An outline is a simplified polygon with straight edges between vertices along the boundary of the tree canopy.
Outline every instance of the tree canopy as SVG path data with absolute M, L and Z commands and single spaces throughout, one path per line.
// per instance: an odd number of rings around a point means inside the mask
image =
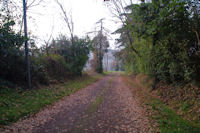
M 124 47 L 123 53 L 124 57 L 123 60 L 126 70 L 136 73 L 141 73 L 153 75 L 156 77 L 156 80 L 160 80 L 168 82 L 188 82 L 199 79 L 200 69 L 200 56 L 199 51 L 200 44 L 199 40 L 200 36 L 200 24 L 200 4 L 198 0 L 187 1 L 177 0 L 161 0 L 163 1 L 152 0 L 152 2 L 145 2 L 143 1 L 139 4 L 133 4 L 129 5 L 125 8 L 126 12 L 120 15 L 125 15 L 125 22 L 120 29 L 115 32 L 120 34 L 120 39 L 116 40 Z

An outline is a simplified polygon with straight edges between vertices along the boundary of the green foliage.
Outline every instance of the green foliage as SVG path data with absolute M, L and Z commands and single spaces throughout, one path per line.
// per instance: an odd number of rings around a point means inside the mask
M 88 38 L 84 39 L 78 38 L 79 37 L 74 37 L 73 45 L 70 40 L 64 36 L 60 36 L 56 42 L 53 39 L 51 46 L 44 48 L 38 49 L 35 44 L 33 39 L 29 39 L 29 49 L 30 65 L 31 77 L 33 86 L 40 84 L 49 84 L 50 79 L 56 80 L 60 80 L 74 76 L 78 76 L 82 75 L 82 71 L 85 64 L 88 59 L 89 49 L 90 40 Z M 0 22 L 0 82 L 0 86 L 5 86 L 11 84 L 15 84 L 19 86 L 24 86 L 26 81 L 26 66 L 23 43 L 25 41 L 23 36 L 15 32 L 12 27 L 16 24 L 9 16 L 5 16 L 1 14 Z
M 154 119 L 158 122 L 160 131 L 163 133 L 198 133 L 200 131 L 200 127 L 194 123 L 190 122 L 186 120 L 184 120 L 175 112 L 166 106 L 160 101 L 157 99 L 153 99 L 149 105 L 152 106 L 152 110 L 153 109 L 155 114 L 153 115 L 153 119 Z
M 29 116 L 27 115 L 33 114 L 39 111 L 46 106 L 55 102 L 62 98 L 75 92 L 82 88 L 83 88 L 96 81 L 102 77 L 102 75 L 101 75 L 90 77 L 86 75 L 82 75 L 84 76 L 77 78 L 74 80 L 70 80 L 67 82 L 62 84 L 50 86 L 46 88 L 33 90 L 29 90 L 22 92 L 20 90 L 16 90 L 8 88 L 1 89 L 0 92 L 0 124 L 2 125 L 6 125 L 12 122 L 16 121 L 20 118 L 24 116 Z
M 45 55 L 41 57 L 42 61 L 43 61 L 47 72 L 50 77 L 54 79 L 61 79 L 67 76 L 68 73 L 67 68 L 67 64 L 63 56 L 59 55 L 51 54 L 48 56 Z
M 25 60 L 24 53 L 21 49 L 22 47 L 24 37 L 16 33 L 12 30 L 12 26 L 14 25 L 14 21 L 13 21 L 9 19 L 5 19 L 3 23 L 1 24 L 0 25 L 0 66 L 0 78 L 14 83 L 18 83 L 21 81 L 25 80 L 25 73 L 24 75 L 25 67 L 24 65 L 25 63 L 24 58 Z
M 150 123 L 154 129 L 154 132 L 158 132 L 158 128 L 160 133 L 198 133 L 200 130 L 200 123 L 197 111 L 199 108 L 198 94 L 199 88 L 194 89 L 189 89 L 189 87 L 185 87 L 187 88 L 186 90 L 182 88 L 173 88 L 160 85 L 159 89 L 157 90 L 151 91 L 152 85 L 152 81 L 154 80 L 150 77 L 146 75 L 138 74 L 134 79 L 131 75 L 129 78 L 125 78 L 124 82 L 126 82 L 137 96 L 139 98 L 140 102 L 144 104 L 147 109 L 148 114 L 150 122 Z
M 196 72 L 195 69 L 198 66 L 195 66 L 197 62 L 192 63 L 190 58 L 187 53 L 183 47 L 180 47 L 174 44 L 173 43 L 170 47 L 168 44 L 169 44 L 168 40 L 161 42 L 160 44 L 155 46 L 152 55 L 152 66 L 155 71 L 154 70 L 155 73 L 154 74 L 158 76 L 158 78 L 165 81 L 170 82 L 177 81 L 175 82 L 185 81 L 187 82 L 191 80 L 191 79 L 195 79 Z
M 88 59 L 89 50 L 89 46 L 90 42 L 88 38 L 84 39 L 80 39 L 77 37 L 74 38 L 74 41 L 72 45 L 71 42 L 65 38 L 61 38 L 63 37 L 59 38 L 58 39 L 58 40 L 56 44 L 55 44 L 57 48 L 56 48 L 59 55 L 63 56 L 66 62 L 66 64 L 67 70 L 69 75 L 74 76 L 78 76 L 82 75 L 82 71 Z
M 30 59 L 30 65 L 31 63 L 30 67 L 31 73 L 32 84 L 35 85 L 39 83 L 40 84 L 45 84 L 45 85 L 49 84 L 49 77 L 48 73 L 46 69 L 45 63 L 42 60 L 41 62 L 41 58 L 42 57 L 38 58 L 32 56 Z
M 177 82 L 175 83 L 185 82 L 198 81 L 200 73 L 200 54 L 199 56 L 200 38 L 200 28 L 198 23 L 200 22 L 200 4 L 197 0 L 189 1 L 175 0 L 171 0 L 159 1 L 153 0 L 152 3 L 148 3 L 134 4 L 127 7 L 128 12 L 126 14 L 127 17 L 125 25 L 120 29 L 115 32 L 122 34 L 118 41 L 125 47 L 124 52 L 124 61 L 126 70 L 130 72 L 148 74 L 156 76 L 156 80 L 160 80 L 164 81 L 168 83 Z M 132 49 L 130 48 L 134 48 L 137 52 Z
M 165 6 L 160 12 L 159 25 L 157 25 L 157 31 L 159 35 L 159 38 L 157 38 L 154 49 L 152 53 L 152 66 L 154 69 L 154 74 L 159 78 L 157 79 L 163 80 L 167 82 L 179 82 L 183 81 L 185 82 L 189 82 L 193 80 L 198 80 L 199 70 L 200 65 L 199 62 L 200 58 L 197 53 L 198 49 L 197 40 L 194 30 L 191 24 L 193 20 L 191 15 L 188 11 L 190 7 L 186 5 L 189 3 L 173 0 L 170 4 L 166 2 Z M 200 20 L 200 18 L 197 19 Z
M 109 46 L 109 44 L 107 36 L 103 35 L 104 34 L 100 32 L 97 34 L 98 35 L 94 37 L 92 43 L 92 48 L 94 56 L 93 63 L 93 68 L 96 72 L 101 73 L 103 73 L 103 57 L 105 53 L 106 53 Z
M 45 51 L 47 49 L 43 49 L 43 53 L 37 53 L 37 56 L 31 56 L 31 65 L 32 81 L 34 82 L 38 82 L 41 84 L 49 84 L 49 82 L 52 78 L 52 80 L 56 79 L 57 81 L 62 80 L 65 78 L 69 78 L 73 76 L 78 76 L 82 75 L 82 71 L 85 64 L 88 59 L 89 47 L 89 41 L 85 39 L 80 39 L 76 37 L 73 44 L 72 45 L 70 40 L 69 40 L 64 36 L 60 36 L 56 42 L 52 40 L 52 43 L 48 49 L 48 56 Z

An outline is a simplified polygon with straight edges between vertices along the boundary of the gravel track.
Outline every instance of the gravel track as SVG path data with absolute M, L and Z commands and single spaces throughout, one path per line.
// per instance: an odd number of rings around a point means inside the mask
M 53 105 L 46 108 L 35 115 L 25 120 L 21 120 L 7 128 L 4 132 L 20 132 L 31 133 L 29 132 L 38 133 L 147 133 L 151 132 L 150 124 L 147 118 L 145 117 L 143 108 L 141 108 L 139 103 L 137 99 L 131 91 L 122 81 L 119 73 L 115 73 L 110 75 L 95 83 L 81 90 L 76 93 L 66 97 L 61 100 Z

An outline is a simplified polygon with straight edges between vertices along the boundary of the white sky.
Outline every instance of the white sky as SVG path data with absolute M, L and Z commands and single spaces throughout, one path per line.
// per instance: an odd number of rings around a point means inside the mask
M 105 18 L 105 22 L 104 20 L 105 25 L 104 26 L 112 32 L 113 32 L 119 28 L 120 24 L 121 23 L 116 23 L 111 20 L 115 19 L 113 18 L 111 13 L 105 3 L 104 0 L 59 0 L 63 5 L 65 8 L 67 13 L 73 12 L 72 13 L 72 14 L 74 25 L 74 34 L 80 37 L 85 36 L 87 32 L 90 32 L 95 30 L 95 23 L 100 20 L 100 19 Z M 61 11 L 59 7 L 54 0 L 44 0 L 44 2 L 39 5 L 34 7 L 29 10 L 27 14 L 32 19 L 28 18 L 28 29 L 31 33 L 31 34 L 36 36 L 42 40 L 47 39 L 50 35 L 52 31 L 52 27 L 54 27 L 53 30 L 53 37 L 55 38 L 61 33 L 65 34 L 65 35 L 69 36 L 69 33 L 66 25 L 60 15 Z M 114 39 L 112 40 L 110 40 L 111 49 L 112 48 L 114 48 L 114 40 L 117 36 L 118 35 L 112 35 L 110 36 Z M 36 46 L 40 46 L 44 43 L 41 41 L 36 41 L 39 42 Z M 34 0 L 28 0 L 30 2 Z M 127 1 L 131 1 L 129 0 L 124 0 Z M 136 1 L 138 0 L 134 0 L 132 1 Z
M 103 18 L 105 18 L 105 27 L 111 31 L 112 32 L 114 32 L 119 26 L 119 24 L 117 24 L 113 21 L 112 20 L 112 15 L 109 10 L 108 8 L 103 1 L 104 0 L 60 0 L 60 1 L 64 6 L 67 12 L 68 13 L 72 12 L 72 15 L 74 23 L 74 34 L 80 36 L 78 37 L 85 36 L 87 32 L 90 32 L 95 30 L 95 23 L 99 20 Z M 53 26 L 53 37 L 56 37 L 55 38 L 61 33 L 65 34 L 69 36 L 69 33 L 66 25 L 60 15 L 61 11 L 57 4 L 52 0 L 46 0 L 46 3 L 41 4 L 46 6 L 45 7 L 41 6 L 39 6 L 32 8 L 28 14 L 30 16 L 34 18 L 34 22 L 32 18 L 30 20 L 28 29 L 32 31 L 32 34 L 36 35 L 40 38 L 43 39 L 48 38 L 51 32 Z M 113 49 L 114 47 L 114 40 L 117 36 L 112 35 L 113 40 L 109 40 L 111 45 Z

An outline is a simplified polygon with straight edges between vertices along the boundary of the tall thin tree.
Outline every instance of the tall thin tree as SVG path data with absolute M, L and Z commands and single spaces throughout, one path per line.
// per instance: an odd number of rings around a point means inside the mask
M 29 90 L 31 87 L 31 82 L 30 67 L 29 54 L 28 43 L 28 39 L 27 41 L 28 37 L 27 30 L 27 26 L 26 11 L 26 2 L 27 1 L 23 0 L 23 7 L 24 21 L 24 37 L 25 49 L 25 53 L 26 67 L 26 72 L 27 76 L 26 74 L 27 83 Z

